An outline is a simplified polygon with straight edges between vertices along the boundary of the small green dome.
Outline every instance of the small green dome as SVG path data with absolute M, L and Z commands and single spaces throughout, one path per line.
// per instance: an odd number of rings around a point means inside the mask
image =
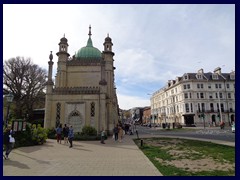
M 75 56 L 77 58 L 101 58 L 102 56 L 100 50 L 96 49 L 98 48 L 93 47 L 92 41 L 90 37 L 89 38 L 87 44 L 87 46 L 85 47 L 83 47 L 79 50 L 78 51 Z

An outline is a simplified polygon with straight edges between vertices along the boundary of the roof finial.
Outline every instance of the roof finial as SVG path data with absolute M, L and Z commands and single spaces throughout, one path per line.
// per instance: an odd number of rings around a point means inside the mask
M 109 33 L 108 32 L 107 37 L 109 37 Z
M 91 33 L 91 25 L 89 25 L 89 35 L 88 33 L 89 37 L 90 38 L 92 34 Z
M 51 50 L 50 53 L 49 58 L 51 62 L 53 58 L 52 52 Z
M 64 39 L 65 37 L 65 32 L 64 34 Z

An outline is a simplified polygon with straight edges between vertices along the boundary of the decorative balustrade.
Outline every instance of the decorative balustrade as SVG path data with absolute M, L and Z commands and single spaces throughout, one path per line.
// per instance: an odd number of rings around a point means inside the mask
M 100 93 L 100 88 L 98 87 L 60 87 L 62 88 L 57 88 L 53 89 L 53 93 L 58 94 L 96 94 Z

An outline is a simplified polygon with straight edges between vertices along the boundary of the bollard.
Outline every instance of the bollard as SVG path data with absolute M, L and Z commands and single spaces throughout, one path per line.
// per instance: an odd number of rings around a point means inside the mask
M 136 131 L 137 139 L 139 139 L 138 133 L 137 129 Z
M 141 139 L 141 148 L 143 145 L 143 139 Z

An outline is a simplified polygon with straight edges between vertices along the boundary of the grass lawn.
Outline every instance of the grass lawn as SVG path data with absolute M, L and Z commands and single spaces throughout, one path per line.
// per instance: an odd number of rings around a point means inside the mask
M 233 147 L 206 142 L 194 140 L 190 140 L 174 138 L 144 138 L 143 141 L 143 146 L 141 147 L 140 139 L 135 139 L 134 141 L 160 172 L 165 176 L 235 176 L 235 147 Z

